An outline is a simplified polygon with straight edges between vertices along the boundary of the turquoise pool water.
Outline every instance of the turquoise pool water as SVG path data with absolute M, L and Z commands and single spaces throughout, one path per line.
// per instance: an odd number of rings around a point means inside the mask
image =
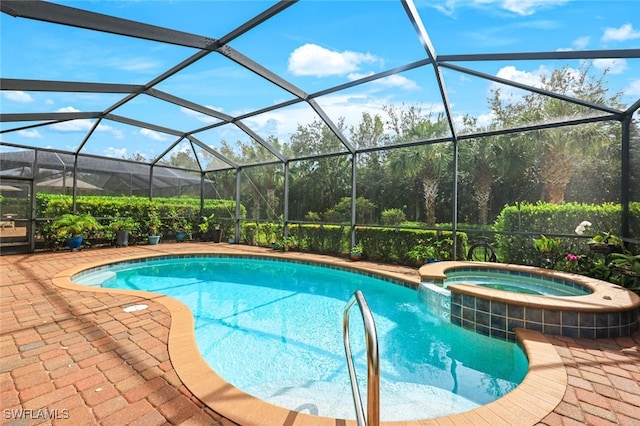
M 505 270 L 487 270 L 468 268 L 463 268 L 446 272 L 445 287 L 451 284 L 464 283 L 472 284 L 505 291 L 527 294 L 550 296 L 578 296 L 588 294 L 592 292 L 587 288 L 567 281 L 542 277 L 524 273 Z
M 379 339 L 381 386 L 381 420 L 415 420 L 467 411 L 499 398 L 516 387 L 523 379 L 528 367 L 526 356 L 518 345 L 484 336 L 453 325 L 438 318 L 421 303 L 415 290 L 361 274 L 296 262 L 227 257 L 194 257 L 190 258 L 173 258 L 115 265 L 75 277 L 75 281 L 82 284 L 141 290 L 169 295 L 187 304 L 195 315 L 197 344 L 202 354 L 215 371 L 231 384 L 259 398 L 290 409 L 329 417 L 355 419 L 342 338 L 342 318 L 344 307 L 355 290 L 362 290 L 374 315 Z M 351 309 L 351 342 L 362 394 L 366 396 L 366 360 L 362 320 L 357 309 Z

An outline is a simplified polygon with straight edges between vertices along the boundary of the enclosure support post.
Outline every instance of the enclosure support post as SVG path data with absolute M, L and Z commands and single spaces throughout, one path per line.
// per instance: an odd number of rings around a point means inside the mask
M 351 233 L 350 237 L 351 241 L 351 247 L 353 247 L 356 243 L 355 229 L 356 219 L 356 204 L 357 190 L 356 186 L 357 178 L 356 174 L 357 166 L 356 168 L 357 160 L 357 153 L 351 153 L 351 160 L 352 164 L 351 171 L 352 182 L 351 205 Z
M 205 182 L 206 174 L 205 172 L 201 172 L 201 176 L 200 195 L 200 206 L 199 215 L 200 217 L 204 216 L 204 207 L 205 187 Z
M 457 221 L 458 199 L 458 182 L 459 152 L 458 140 L 454 133 L 454 136 L 452 141 L 453 147 L 453 185 L 452 192 L 453 190 L 452 201 L 452 237 L 453 241 L 452 246 L 453 251 L 452 256 L 452 260 L 458 260 L 457 253 Z
M 284 224 L 284 228 L 283 232 L 285 237 L 289 234 L 288 230 L 289 214 L 289 162 L 285 160 L 284 165 L 284 204 L 283 208 L 284 208 L 283 216 Z
M 30 202 L 30 215 L 28 219 L 28 233 L 29 249 L 31 253 L 35 252 L 36 241 L 35 240 L 36 236 L 37 218 L 37 204 L 36 193 L 37 187 L 36 182 L 38 181 L 39 173 L 39 166 L 38 162 L 39 150 L 35 149 L 34 152 L 34 160 L 32 166 L 33 173 L 32 174 L 32 178 L 30 182 L 30 189 L 31 193 Z
M 149 185 L 148 190 L 149 200 L 152 200 L 153 198 L 153 192 L 152 190 L 153 186 L 152 181 L 153 183 L 153 176 L 154 166 L 153 163 L 150 167 L 149 180 Z
M 241 204 L 241 175 L 240 170 L 238 167 L 236 170 L 236 192 L 235 196 L 236 200 L 236 217 L 234 230 L 235 234 L 234 237 L 237 243 L 240 238 L 240 224 L 241 208 L 240 210 Z
M 630 232 L 629 210 L 630 192 L 630 139 L 631 113 L 627 114 L 621 122 L 622 128 L 621 166 L 621 236 L 624 238 L 630 238 Z
M 77 212 L 77 188 L 78 160 L 78 156 L 77 151 L 74 155 L 73 177 L 72 182 L 72 211 L 75 215 Z

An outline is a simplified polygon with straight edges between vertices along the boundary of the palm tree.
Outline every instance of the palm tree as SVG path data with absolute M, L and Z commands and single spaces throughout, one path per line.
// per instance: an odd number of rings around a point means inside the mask
M 601 123 L 593 123 L 559 128 L 553 128 L 531 132 L 525 138 L 532 137 L 537 153 L 537 165 L 540 175 L 540 180 L 549 203 L 560 203 L 564 201 L 565 192 L 576 171 L 590 155 L 600 152 L 615 139 L 611 137 L 608 125 Z M 526 94 L 519 103 L 510 103 L 500 98 L 500 92 L 496 90 L 492 105 L 493 112 L 500 124 L 507 127 L 515 125 L 538 123 L 549 123 L 564 119 L 579 118 L 600 112 L 586 106 L 536 93 Z M 580 99 L 596 105 L 608 105 L 622 108 L 619 103 L 620 92 L 606 99 L 608 90 L 604 85 L 603 78 L 606 72 L 598 79 L 588 74 L 590 67 L 586 66 L 577 71 L 566 67 L 552 72 L 549 77 L 542 77 L 540 86 L 547 91 Z
M 440 187 L 440 182 L 452 159 L 451 143 L 421 144 L 414 148 L 403 148 L 395 150 L 389 156 L 389 165 L 391 172 L 397 176 L 403 176 L 416 179 L 421 188 L 425 208 L 426 218 L 425 222 L 429 226 L 434 226 L 436 222 L 436 203 Z M 441 136 L 447 132 L 447 121 L 441 113 L 435 121 L 424 119 L 415 123 L 399 136 L 403 140 L 426 140 Z

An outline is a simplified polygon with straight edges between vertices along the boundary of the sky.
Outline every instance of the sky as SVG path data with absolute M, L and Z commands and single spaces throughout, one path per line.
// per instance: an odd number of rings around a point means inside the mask
M 228 44 L 234 49 L 310 94 L 426 58 L 426 53 L 399 0 L 351 1 L 303 0 Z M 612 49 L 640 49 L 640 1 L 636 0 L 416 0 L 416 7 L 436 55 Z M 41 22 L 0 14 L 0 75 L 5 78 L 144 84 L 196 53 L 196 49 Z M 291 93 L 274 86 L 220 54 L 212 53 L 154 88 L 234 117 L 295 98 Z M 274 4 L 266 1 L 232 1 L 133 0 L 91 1 L 75 0 L 56 3 L 218 39 Z M 383 107 L 419 105 L 425 114 L 436 115 L 444 110 L 433 68 L 426 66 L 315 99 L 335 123 L 342 119 L 349 125 L 356 125 L 364 113 L 385 115 Z M 150 159 L 160 154 L 177 140 L 176 136 L 104 119 L 81 152 L 120 158 L 138 154 Z M 1 91 L 0 110 L 3 114 L 28 112 L 103 111 L 123 98 L 123 94 L 68 93 Z M 491 120 L 487 99 L 495 87 L 521 97 L 519 90 L 445 68 L 441 74 L 456 121 L 469 114 L 484 124 Z M 144 95 L 115 110 L 114 114 L 186 132 L 218 122 L 218 119 Z M 94 122 L 86 119 L 48 126 L 0 134 L 2 142 L 72 151 L 79 147 Z M 460 62 L 456 65 L 517 82 L 534 85 L 558 67 L 577 69 L 586 65 L 577 60 L 562 61 Z M 621 102 L 628 106 L 640 99 L 640 58 L 599 59 L 590 63 L 592 74 L 599 75 L 606 70 L 604 80 L 613 93 L 622 92 Z M 299 126 L 309 124 L 318 115 L 304 102 L 277 111 L 273 111 L 242 121 L 264 139 L 273 134 L 286 143 Z M 221 142 L 247 141 L 248 137 L 231 124 L 195 134 L 199 140 L 217 149 Z M 36 123 L 3 123 L 0 129 L 5 130 Z M 184 142 L 174 149 L 185 150 Z

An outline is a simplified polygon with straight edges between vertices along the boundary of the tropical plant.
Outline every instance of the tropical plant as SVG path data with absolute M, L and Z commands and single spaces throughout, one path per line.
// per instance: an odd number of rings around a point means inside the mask
M 215 218 L 215 213 L 212 213 L 208 216 L 202 216 L 201 218 L 201 222 L 198 226 L 201 233 L 206 233 L 210 231 L 210 230 L 217 229 L 215 228 L 220 226 Z
M 625 246 L 621 238 L 615 235 L 610 232 L 603 232 L 596 235 L 587 242 L 591 245 L 594 244 L 604 244 L 612 247 L 616 249 L 621 249 Z
M 178 232 L 183 232 L 187 235 L 186 236 L 187 239 L 191 239 L 193 235 L 193 231 L 191 223 L 188 218 L 181 217 L 183 218 L 178 218 L 174 220 L 173 225 L 175 231 Z
M 613 281 L 622 286 L 636 292 L 640 292 L 640 255 L 634 255 L 628 251 L 624 253 L 613 253 L 610 255 L 611 259 L 610 265 L 612 269 L 612 281 Z
M 538 267 L 539 266 L 547 268 L 554 268 L 556 264 L 566 257 L 565 253 L 562 248 L 562 240 L 559 238 L 548 238 L 542 234 L 539 239 L 534 239 L 533 245 L 535 249 L 541 256 Z
M 439 143 L 437 144 L 425 144 L 411 148 L 403 148 L 395 150 L 389 155 L 389 167 L 393 174 L 415 179 L 424 203 L 426 219 L 426 224 L 433 227 L 436 222 L 436 203 L 440 188 L 440 182 L 452 159 L 452 151 L 448 143 Z M 432 121 L 430 116 L 422 117 L 420 109 L 410 109 L 406 112 L 402 110 L 398 116 L 393 108 L 388 108 L 387 113 L 391 116 L 392 126 L 399 137 L 400 141 L 427 140 L 445 135 L 448 131 L 447 121 L 443 115 L 439 114 L 436 119 Z
M 585 165 L 585 160 L 599 153 L 607 151 L 607 147 L 614 139 L 608 136 L 616 131 L 606 124 L 596 122 L 579 126 L 551 128 L 533 132 L 526 134 L 537 148 L 535 166 L 539 171 L 539 178 L 550 203 L 559 204 L 564 201 L 566 189 L 578 169 Z M 500 89 L 495 89 L 492 104 L 492 111 L 496 119 L 496 125 L 508 127 L 584 116 L 593 113 L 594 110 L 580 104 L 539 93 L 531 93 L 524 96 L 516 103 L 511 98 L 501 97 Z M 578 70 L 567 67 L 555 70 L 548 76 L 542 75 L 539 85 L 545 91 L 575 98 L 597 105 L 608 105 L 623 108 L 619 101 L 620 92 L 610 96 L 603 80 L 604 73 L 599 79 L 589 74 L 590 67 L 586 65 Z
M 162 224 L 157 208 L 155 204 L 151 204 L 149 207 L 147 223 L 148 235 L 153 236 L 160 236 L 160 228 Z
M 137 232 L 139 225 L 136 221 L 131 218 L 127 217 L 128 218 L 119 218 L 112 220 L 109 226 L 114 232 L 121 231 L 125 231 L 131 233 Z
M 63 238 L 86 236 L 85 234 L 90 231 L 96 231 L 100 229 L 100 225 L 96 219 L 90 214 L 87 213 L 83 214 L 65 214 L 53 222 L 50 229 L 55 232 L 58 237 Z
M 363 251 L 363 247 L 361 242 L 359 242 L 357 243 L 351 247 L 350 254 L 353 255 L 362 255 Z
M 421 265 L 427 262 L 431 259 L 438 259 L 438 251 L 436 247 L 430 244 L 426 243 L 420 243 L 420 244 L 413 246 L 413 248 L 407 252 L 407 258 L 412 261 L 415 265 Z

